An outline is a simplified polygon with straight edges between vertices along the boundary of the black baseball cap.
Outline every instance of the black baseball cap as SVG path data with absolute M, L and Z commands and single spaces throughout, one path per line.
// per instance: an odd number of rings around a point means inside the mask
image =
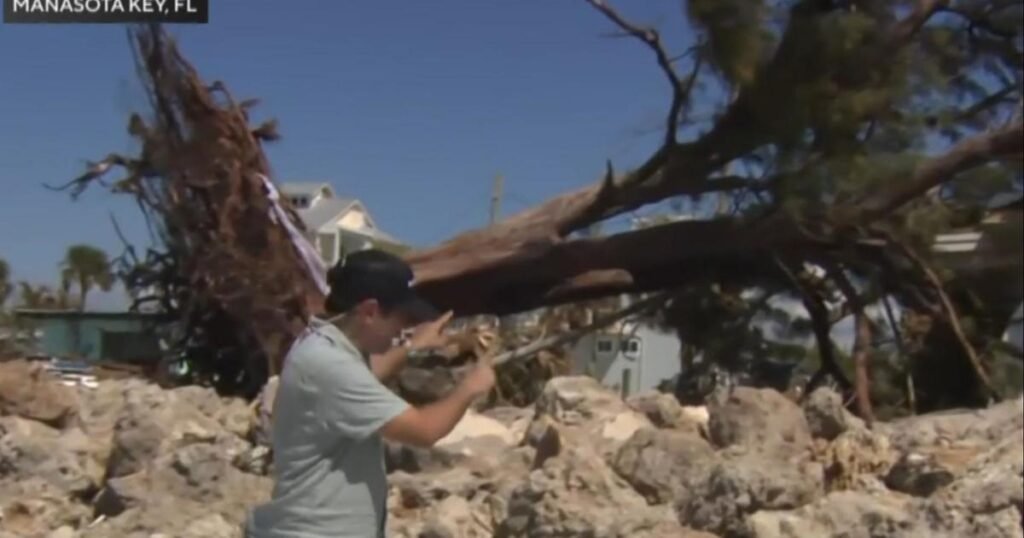
M 440 316 L 440 312 L 432 304 L 420 297 L 413 286 L 414 274 L 410 266 L 399 256 L 377 249 L 369 249 L 346 254 L 328 271 L 327 280 L 330 289 L 325 306 L 329 313 L 341 313 L 346 312 L 364 300 L 375 299 L 387 312 L 396 311 L 412 324 L 417 324 L 436 319 Z

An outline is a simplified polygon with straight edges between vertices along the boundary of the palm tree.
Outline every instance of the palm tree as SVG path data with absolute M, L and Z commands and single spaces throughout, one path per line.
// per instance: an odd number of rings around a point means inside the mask
M 87 296 L 90 290 L 97 287 L 103 291 L 108 291 L 112 288 L 114 281 L 114 276 L 110 269 L 110 262 L 106 253 L 100 249 L 92 246 L 79 244 L 69 247 L 61 264 L 63 289 L 69 290 L 72 283 L 78 286 L 80 298 L 78 305 L 79 310 L 84 310 Z

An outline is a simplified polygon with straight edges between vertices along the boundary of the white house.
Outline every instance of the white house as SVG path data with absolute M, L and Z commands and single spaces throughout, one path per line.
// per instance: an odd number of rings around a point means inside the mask
M 309 240 L 316 247 L 326 265 L 332 265 L 338 260 L 341 252 L 349 252 L 376 247 L 388 250 L 399 250 L 405 248 L 401 242 L 378 228 L 365 206 L 357 199 L 337 196 L 330 184 L 311 182 L 291 182 L 282 184 L 280 189 L 284 196 L 288 198 L 305 225 Z
M 587 375 L 596 379 L 603 385 L 621 393 L 625 397 L 647 390 L 656 388 L 663 382 L 674 378 L 681 373 L 680 353 L 682 344 L 675 332 L 663 330 L 637 317 L 621 322 L 606 329 L 585 335 L 571 348 L 574 375 Z

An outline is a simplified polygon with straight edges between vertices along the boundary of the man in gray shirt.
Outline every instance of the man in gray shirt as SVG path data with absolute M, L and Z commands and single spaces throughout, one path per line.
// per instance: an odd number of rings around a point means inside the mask
M 412 270 L 399 258 L 376 249 L 350 254 L 329 271 L 328 280 L 331 289 L 326 302 L 327 320 L 314 318 L 285 358 L 274 405 L 272 434 L 275 483 L 271 500 L 253 509 L 245 524 L 248 538 L 372 538 L 385 536 L 387 487 L 382 436 L 392 441 L 429 448 L 453 429 L 473 400 L 488 393 L 494 384 L 494 373 L 487 359 L 482 360 L 446 398 L 422 407 L 412 407 L 381 383 L 402 368 L 410 350 L 439 347 L 446 341 L 442 331 L 452 313 L 441 316 L 414 292 Z M 393 346 L 394 340 L 409 327 L 416 327 L 408 345 Z

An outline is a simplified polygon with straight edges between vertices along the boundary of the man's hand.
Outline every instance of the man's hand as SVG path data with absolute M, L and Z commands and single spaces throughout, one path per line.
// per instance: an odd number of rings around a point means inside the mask
M 491 361 L 491 356 L 487 354 L 480 357 L 474 368 L 467 373 L 462 382 L 466 389 L 475 398 L 487 395 L 495 385 L 496 377 Z
M 409 342 L 410 349 L 415 350 L 421 350 L 442 348 L 448 344 L 450 338 L 445 332 L 446 326 L 453 316 L 453 311 L 448 311 L 435 320 L 421 324 L 414 329 L 410 337 Z

